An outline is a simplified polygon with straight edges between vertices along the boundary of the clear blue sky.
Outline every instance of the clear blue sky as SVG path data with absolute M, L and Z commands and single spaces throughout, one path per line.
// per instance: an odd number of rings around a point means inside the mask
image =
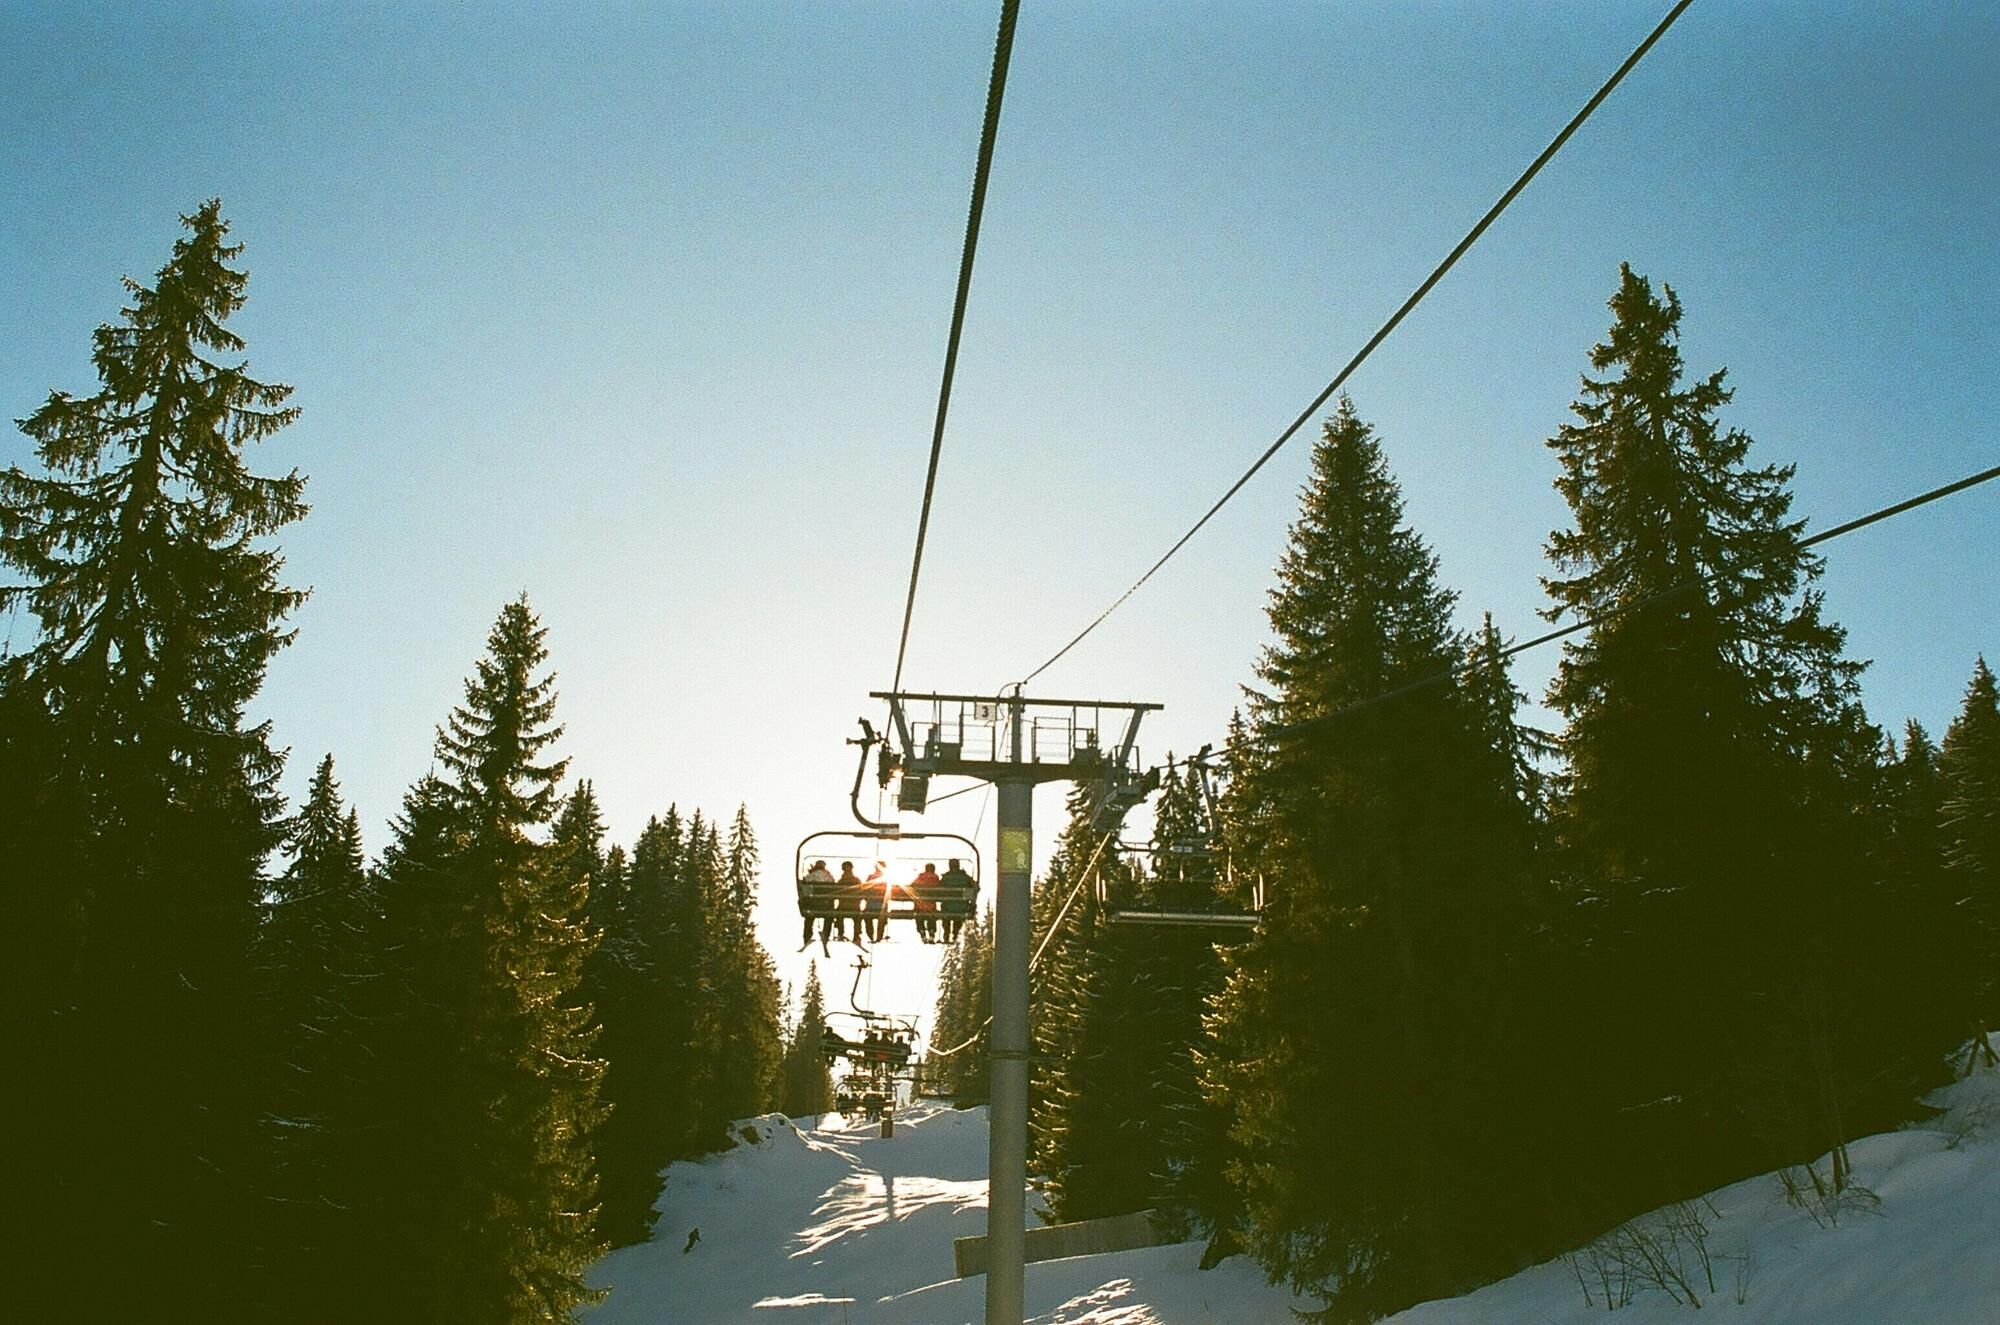
M 313 514 L 283 538 L 291 579 L 314 590 L 259 705 L 293 753 L 291 787 L 330 749 L 376 849 L 503 600 L 526 589 L 549 626 L 574 772 L 595 779 L 620 840 L 672 800 L 725 815 L 748 802 L 770 863 L 767 939 L 786 948 L 791 840 L 843 819 L 851 724 L 891 671 L 997 5 L 75 5 L 0 0 L 7 73 L 0 127 L 0 407 L 22 417 L 51 389 L 90 390 L 89 331 L 119 307 L 118 275 L 151 277 L 177 234 L 175 216 L 218 194 L 246 249 L 251 302 L 237 320 L 257 373 L 295 385 L 304 417 L 254 460 L 308 471 Z M 1164 4 L 1024 3 L 906 680 L 917 688 L 992 690 L 1051 652 L 1144 568 L 1290 419 L 1662 14 L 1666 3 Z M 1728 365 L 1757 458 L 1797 463 L 1798 509 L 1820 527 L 2000 459 L 1995 291 L 2000 291 L 2000 11 L 1989 5 L 1699 2 L 1503 220 L 1351 383 L 1464 610 L 1524 636 L 1535 628 L 1542 539 L 1564 519 L 1543 441 L 1563 420 L 1622 260 L 1680 291 L 1690 369 Z M 1145 751 L 1187 750 L 1216 735 L 1262 641 L 1262 601 L 1308 459 L 1303 440 L 1279 458 L 1157 581 L 1044 680 L 1051 691 L 1164 701 Z M 1875 719 L 1946 721 L 1977 652 L 2000 655 L 2000 492 L 1982 491 L 1832 545 L 1827 601 L 1862 658 Z M 905 1002 L 928 1002 L 909 949 L 888 978 Z M 1517 677 L 1537 691 L 1553 659 L 1532 656 Z M 0 464 L 28 455 L 10 428 Z M 1060 801 L 1040 801 L 1046 846 Z

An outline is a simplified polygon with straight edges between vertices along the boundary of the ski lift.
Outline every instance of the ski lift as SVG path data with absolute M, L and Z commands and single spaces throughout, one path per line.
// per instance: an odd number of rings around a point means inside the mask
M 851 1067 L 888 1080 L 907 1070 L 913 1056 L 915 1033 L 914 1027 L 908 1023 L 898 1024 L 887 1018 L 866 1018 L 862 1028 L 853 1036 L 842 1035 L 829 1024 L 821 1026 L 821 1050 L 829 1065 L 845 1060 Z
M 1206 748 L 1189 764 L 1197 770 L 1201 811 L 1206 830 L 1179 836 L 1157 846 L 1116 842 L 1117 856 L 1137 866 L 1132 875 L 1135 889 L 1150 900 L 1148 907 L 1123 904 L 1114 896 L 1108 870 L 1098 869 L 1094 886 L 1104 921 L 1111 925 L 1191 929 L 1205 933 L 1218 943 L 1246 940 L 1259 924 L 1265 901 L 1262 874 L 1238 880 L 1229 853 L 1216 846 L 1218 816 Z M 1137 800 L 1130 793 L 1142 786 L 1141 796 L 1159 786 L 1157 769 L 1142 782 L 1128 781 L 1122 786 L 1107 782 L 1093 813 L 1093 826 L 1100 832 L 1114 831 Z
M 794 861 L 800 916 L 823 919 L 965 921 L 975 915 L 982 859 L 975 843 L 962 835 L 937 832 L 868 832 L 825 830 L 810 834 L 799 843 Z
M 980 853 L 972 840 L 959 834 L 902 830 L 899 824 L 873 821 L 861 812 L 859 798 L 871 748 L 879 744 L 878 761 L 883 782 L 901 772 L 908 792 L 912 773 L 902 770 L 893 750 L 863 718 L 861 735 L 847 743 L 861 747 L 849 804 L 863 831 L 832 829 L 811 833 L 797 845 L 794 874 L 801 917 L 824 920 L 884 921 L 942 922 L 946 934 L 975 914 L 981 863 Z M 921 786 L 898 800 L 921 811 L 924 792 Z
M 1213 872 L 1200 871 L 1191 880 L 1187 866 L 1194 860 L 1216 860 L 1216 856 L 1176 851 L 1171 844 L 1164 850 L 1119 842 L 1120 856 L 1138 866 L 1132 876 L 1136 889 L 1150 900 L 1150 905 L 1122 904 L 1113 894 L 1106 870 L 1099 870 L 1095 887 L 1105 923 L 1116 926 L 1144 926 L 1203 930 L 1220 943 L 1248 938 L 1260 922 L 1264 898 L 1261 874 L 1248 880 L 1247 896 L 1231 871 L 1225 854 Z
M 880 1121 L 889 1114 L 893 1098 L 889 1093 L 872 1087 L 858 1088 L 849 1088 L 843 1078 L 843 1084 L 835 1090 L 832 1101 L 835 1111 L 849 1117 L 858 1113 L 869 1121 Z
M 830 1065 L 842 1059 L 886 1083 L 910 1066 L 917 1034 L 916 1019 L 891 1015 L 863 1007 L 859 1002 L 861 983 L 870 966 L 865 957 L 856 956 L 855 979 L 849 995 L 852 1012 L 829 1011 L 821 1027 L 821 1050 Z M 834 1018 L 857 1021 L 860 1028 L 851 1036 L 843 1035 L 831 1025 Z

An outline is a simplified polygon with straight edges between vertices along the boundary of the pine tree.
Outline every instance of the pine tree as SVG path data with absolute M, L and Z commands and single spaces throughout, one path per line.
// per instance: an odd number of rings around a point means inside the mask
M 739 806 L 722 857 L 719 886 L 712 905 L 708 934 L 715 1029 L 713 1047 L 717 1061 L 713 1106 L 722 1124 L 776 1107 L 782 1069 L 783 1045 L 779 1033 L 779 986 L 772 958 L 757 939 L 751 913 L 757 886 L 758 849 L 745 807 Z
M 355 1312 L 351 1319 L 434 1319 L 440 1258 L 462 1231 L 474 1157 L 466 1144 L 481 1120 L 481 1102 L 464 1036 L 467 1010 L 479 995 L 480 945 L 468 934 L 464 919 L 467 902 L 459 873 L 466 832 L 458 800 L 443 779 L 427 774 L 408 789 L 372 881 L 380 909 L 380 957 L 387 976 L 369 1095 L 377 1122 L 374 1141 L 376 1166 L 393 1178 L 378 1216 L 368 1221 L 372 1236 L 369 1273 L 360 1286 L 374 1290 L 376 1309 Z
M 465 1056 L 479 1110 L 460 1146 L 468 1158 L 457 1199 L 461 1219 L 443 1250 L 430 1311 L 437 1317 L 518 1322 L 567 1320 L 572 1307 L 602 1298 L 581 1276 L 604 1249 L 597 1237 L 593 1136 L 603 1116 L 597 1095 L 603 1063 L 593 1055 L 594 1026 L 576 996 L 593 939 L 584 922 L 588 879 L 565 875 L 551 849 L 535 839 L 553 817 L 566 760 L 541 760 L 563 730 L 554 724 L 554 677 L 538 674 L 546 660 L 545 634 L 524 597 L 504 606 L 464 695 L 439 734 L 437 752 L 463 833 L 453 870 L 461 901 L 453 937 L 475 953 L 472 998 L 460 1011 Z
M 786 1047 L 784 1070 L 784 1089 L 780 1109 L 794 1119 L 818 1116 L 831 1110 L 831 1076 L 823 1054 L 821 1035 L 826 1013 L 823 989 L 817 973 L 817 963 L 810 963 L 801 999 L 799 1015 Z
M 1040 1056 L 1047 1061 L 1034 1102 L 1035 1156 L 1055 1218 L 1086 1219 L 1156 1207 L 1167 1201 L 1196 1148 L 1207 1141 L 1200 1124 L 1194 1056 L 1204 1039 L 1200 1014 L 1220 980 L 1214 947 L 1200 931 L 1104 925 L 1093 887 L 1090 898 L 1071 922 L 1075 938 L 1045 978 L 1052 992 Z M 1098 867 L 1107 870 L 1106 894 L 1115 906 L 1203 911 L 1215 905 L 1218 882 L 1194 768 L 1165 780 L 1156 810 L 1151 872 L 1141 877 L 1120 861 Z M 1081 878 L 1101 835 L 1090 828 L 1087 797 L 1060 847 L 1045 888 L 1052 897 L 1064 895 Z
M 1963 938 L 1953 947 L 1968 959 L 1966 974 L 1947 973 L 1946 979 L 1964 981 L 1966 1031 L 1980 1038 L 2000 1023 L 2000 901 L 2000 701 L 1994 675 L 1982 655 L 1977 661 L 1959 713 L 1948 729 L 1939 759 L 1944 795 L 1940 809 L 1948 876 Z M 1990 1044 L 1984 1051 L 1991 1061 Z
M 1323 432 L 1268 610 L 1274 637 L 1256 668 L 1263 689 L 1250 691 L 1249 747 L 1235 759 L 1232 807 L 1242 868 L 1264 871 L 1269 894 L 1260 931 L 1230 958 L 1227 984 L 1216 1002 L 1209 1077 L 1237 1150 L 1232 1172 L 1248 1217 L 1248 1244 L 1270 1273 L 1327 1296 L 1332 1313 L 1363 1317 L 1463 1285 L 1520 1254 L 1511 1204 L 1518 1159 L 1485 1128 L 1504 1088 L 1493 1078 L 1519 1034 L 1491 1011 L 1512 925 L 1506 914 L 1523 881 L 1526 813 L 1490 742 L 1487 720 L 1456 684 L 1423 685 L 1388 703 L 1363 703 L 1412 682 L 1451 672 L 1470 645 L 1451 625 L 1452 595 L 1437 585 L 1435 556 L 1402 521 L 1401 501 L 1373 433 L 1344 398 Z
M 247 1244 L 255 1220 L 249 1194 L 259 1187 L 250 955 L 265 860 L 282 835 L 276 782 L 283 758 L 244 714 L 274 653 L 291 638 L 280 623 L 304 595 L 279 584 L 280 558 L 267 538 L 304 514 L 302 477 L 253 475 L 241 452 L 291 422 L 287 387 L 255 381 L 238 361 L 244 342 L 225 326 L 247 287 L 217 201 L 182 219 L 186 230 L 151 287 L 127 279 L 131 303 L 93 338 L 99 390 L 83 398 L 58 391 L 21 423 L 43 471 L 0 470 L 0 561 L 21 578 L 0 590 L 0 612 L 26 604 L 39 626 L 31 647 L 0 664 L 0 783 L 12 796 L 0 830 L 0 884 L 10 904 L 1 1046 L 15 1078 L 35 1085 L 6 1123 L 35 1142 L 12 1176 L 10 1205 L 33 1213 L 11 1248 L 24 1274 L 10 1290 L 14 1307 L 34 1318 L 138 1318 L 167 1302 L 227 1308 L 242 1299 L 242 1266 L 214 1249 Z
M 1957 909 L 1945 860 L 1946 841 L 1942 826 L 1945 790 L 1938 747 L 1919 723 L 1907 722 L 1901 749 L 1886 739 L 1880 755 L 1879 804 L 1873 809 L 1881 827 L 1872 854 L 1876 880 L 1871 916 L 1871 984 L 1855 1013 L 1867 1023 L 1871 1042 L 1885 1046 L 1885 1060 L 1877 1066 L 1882 1089 L 1891 1099 L 1914 1100 L 1944 1081 L 1943 1068 L 1951 1051 L 1963 1041 L 1968 1026 L 1969 984 L 1978 975 L 1969 934 Z
M 993 947 L 993 914 L 990 907 L 963 927 L 958 942 L 948 951 L 940 967 L 939 996 L 931 1039 L 933 1057 L 928 1061 L 936 1089 L 954 1096 L 961 1105 L 985 1102 L 990 1096 L 990 1075 L 984 1034 L 991 1017 L 991 970 Z
M 275 1070 L 266 1120 L 272 1173 L 267 1226 L 272 1290 L 270 1308 L 289 1319 L 343 1321 L 367 1316 L 374 1300 L 366 1295 L 374 1270 L 368 1224 L 377 1218 L 391 1174 L 380 1162 L 372 1081 L 384 1008 L 381 942 L 375 899 L 365 871 L 358 816 L 342 805 L 329 754 L 315 772 L 287 842 L 293 861 L 272 887 L 258 941 L 258 963 L 270 1045 L 261 1057 Z
M 1591 958 L 1577 1002 L 1595 1015 L 1576 1030 L 1580 1043 L 1645 1045 L 1579 1080 L 1580 1138 L 1602 1126 L 1575 1159 L 1614 1218 L 1773 1164 L 1839 1146 L 1847 1129 L 1834 1102 L 1850 1093 L 1845 1069 L 1821 1052 L 1859 978 L 1841 966 L 1863 908 L 1869 841 L 1864 806 L 1878 742 L 1854 698 L 1859 667 L 1842 656 L 1843 631 L 1820 615 L 1819 560 L 1800 546 L 1802 523 L 1789 517 L 1791 466 L 1750 466 L 1750 438 L 1717 419 L 1730 397 L 1722 371 L 1686 384 L 1678 344 L 1679 300 L 1626 268 L 1610 305 L 1615 319 L 1607 340 L 1594 348 L 1574 418 L 1551 439 L 1575 525 L 1550 537 L 1552 619 L 1614 614 L 1567 648 L 1548 698 L 1568 721 L 1554 811 L 1567 874 L 1589 920 L 1571 942 Z M 1610 1162 L 1638 1149 L 1642 1164 Z
M 704 1104 L 714 1080 L 713 1018 L 703 1007 L 709 997 L 705 931 L 721 870 L 704 844 L 711 835 L 699 816 L 687 823 L 671 805 L 663 817 L 650 818 L 634 844 L 627 873 L 629 900 L 614 993 L 599 1008 L 610 1066 L 606 1096 L 613 1112 L 601 1134 L 600 1153 L 607 1235 L 620 1244 L 644 1239 L 656 1216 L 651 1208 L 661 1189 L 662 1171 L 671 1160 L 699 1154 L 721 1142 L 713 1108 Z

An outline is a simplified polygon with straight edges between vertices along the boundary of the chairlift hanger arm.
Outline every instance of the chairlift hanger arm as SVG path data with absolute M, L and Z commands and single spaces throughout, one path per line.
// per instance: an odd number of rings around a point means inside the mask
M 856 820 L 871 831 L 891 837 L 900 836 L 900 824 L 886 823 L 870 819 L 863 813 L 860 803 L 861 788 L 867 770 L 869 751 L 881 739 L 865 718 L 860 720 L 863 734 L 858 738 L 850 738 L 847 743 L 859 746 L 859 756 L 850 798 L 851 810 Z
M 867 1020 L 872 1020 L 876 1014 L 861 1007 L 858 1001 L 859 987 L 865 973 L 870 967 L 864 956 L 857 954 L 855 964 L 856 975 L 850 991 L 850 1005 L 856 1014 Z

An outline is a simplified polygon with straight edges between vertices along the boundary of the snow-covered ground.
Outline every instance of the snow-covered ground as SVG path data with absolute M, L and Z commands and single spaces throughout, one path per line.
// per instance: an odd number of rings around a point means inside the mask
M 899 1118 L 893 1140 L 832 1114 L 809 1128 L 773 1116 L 746 1123 L 756 1141 L 703 1161 L 672 1166 L 652 1241 L 612 1253 L 594 1269 L 590 1280 L 613 1291 L 587 1318 L 591 1325 L 953 1325 L 982 1317 L 983 1280 L 952 1278 L 952 1238 L 985 1232 L 986 1112 L 920 1105 Z M 1683 1220 L 1677 1238 L 1664 1217 L 1636 1221 L 1632 1235 L 1522 1273 L 1465 1297 L 1425 1304 L 1393 1318 L 1400 1325 L 1476 1322 L 1584 1322 L 1602 1315 L 1606 1277 L 1618 1284 L 1620 1264 L 1673 1256 L 1704 1311 L 1753 1325 L 1995 1325 L 2000 1322 L 2000 1073 L 1987 1071 L 1940 1094 L 1952 1113 L 1920 1128 L 1866 1138 L 1850 1147 L 1857 1181 L 1874 1194 L 1816 1214 L 1786 1203 L 1776 1178 L 1768 1175 L 1726 1188 L 1688 1210 L 1703 1232 Z M 1273 1288 L 1243 1256 L 1202 1273 L 1198 1243 L 1033 1264 L 1027 1270 L 1027 1305 L 1033 1325 L 1292 1325 L 1291 1308 L 1315 1305 Z M 1693 1316 L 1665 1290 L 1628 1272 L 1618 1319 L 1635 1325 Z M 1592 1285 L 1587 1304 L 1576 1270 Z
M 1679 1259 L 1706 1320 L 1717 1318 L 1742 1325 L 2000 1325 L 2000 1073 L 1986 1069 L 1937 1093 L 1931 1100 L 1950 1112 L 1911 1129 L 1863 1138 L 1849 1147 L 1857 1190 L 1839 1210 L 1814 1212 L 1789 1203 L 1775 1175 L 1764 1175 L 1723 1189 L 1690 1209 L 1703 1228 L 1713 1290 L 1691 1236 L 1681 1236 Z M 1461 1325 L 1465 1322 L 1580 1322 L 1603 1315 L 1603 1283 L 1593 1267 L 1603 1265 L 1616 1283 L 1619 1242 L 1630 1260 L 1671 1250 L 1670 1220 L 1658 1212 L 1626 1226 L 1635 1236 L 1605 1238 L 1573 1257 L 1596 1301 L 1587 1307 L 1573 1264 L 1560 1258 L 1460 1298 L 1427 1303 L 1390 1318 L 1397 1325 Z M 1639 1274 L 1629 1302 L 1614 1318 L 1623 1325 L 1686 1322 L 1696 1311 Z
M 946 1325 L 983 1319 L 984 1278 L 954 1279 L 952 1239 L 986 1232 L 987 1112 L 918 1104 L 897 1117 L 894 1138 L 881 1140 L 877 1127 L 828 1115 L 815 1127 L 795 1127 L 777 1115 L 751 1121 L 757 1141 L 709 1159 L 671 1167 L 652 1241 L 612 1253 L 595 1268 L 590 1282 L 612 1287 L 611 1296 L 585 1319 L 592 1325 Z M 1157 1322 L 1293 1325 L 1291 1294 L 1267 1286 L 1254 1266 L 1241 1256 L 1205 1274 L 1197 1268 L 1202 1246 L 1194 1243 L 1027 1266 L 1026 1302 L 1036 1325 L 1153 1325 Z M 691 1231 L 699 1228 L 701 1240 L 683 1255 Z

